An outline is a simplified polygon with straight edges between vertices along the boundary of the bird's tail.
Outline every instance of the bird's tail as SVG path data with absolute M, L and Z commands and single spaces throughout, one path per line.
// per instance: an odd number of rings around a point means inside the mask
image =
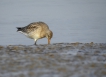
M 20 31 L 22 31 L 22 28 L 20 27 L 15 27 L 17 28 L 17 32 Z

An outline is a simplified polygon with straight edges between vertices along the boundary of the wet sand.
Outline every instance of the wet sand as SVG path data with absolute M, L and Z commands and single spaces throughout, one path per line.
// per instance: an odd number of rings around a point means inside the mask
M 106 75 L 106 43 L 96 43 L 90 42 L 92 43 L 57 43 L 49 45 L 43 44 L 42 46 L 41 44 L 36 46 L 32 45 L 27 46 L 25 45 L 12 45 L 4 46 L 0 45 L 0 77 L 105 77 Z

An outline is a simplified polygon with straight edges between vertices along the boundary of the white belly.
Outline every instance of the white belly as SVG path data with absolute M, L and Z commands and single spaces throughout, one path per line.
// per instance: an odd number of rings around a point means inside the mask
M 33 39 L 39 39 L 39 34 L 34 33 L 30 33 L 28 34 L 21 31 L 18 31 L 23 34 L 27 37 Z

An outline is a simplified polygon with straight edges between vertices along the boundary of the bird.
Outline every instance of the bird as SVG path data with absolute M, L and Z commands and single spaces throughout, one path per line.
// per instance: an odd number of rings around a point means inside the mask
M 24 27 L 15 27 L 17 28 L 17 32 L 19 32 L 23 34 L 29 38 L 34 39 L 35 42 L 34 45 L 38 45 L 36 44 L 38 39 L 41 39 L 46 37 L 48 39 L 48 43 L 49 45 L 52 37 L 53 37 L 53 33 L 49 28 L 49 26 L 44 22 L 41 21 L 37 22 L 33 22 L 28 25 Z

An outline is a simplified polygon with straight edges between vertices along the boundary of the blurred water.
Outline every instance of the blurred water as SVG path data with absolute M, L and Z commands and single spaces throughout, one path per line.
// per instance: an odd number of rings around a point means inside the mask
M 51 41 L 51 43 L 69 42 L 69 43 L 74 42 L 91 42 L 102 43 L 106 43 L 106 4 L 106 0 L 79 0 L 81 1 L 77 0 L 1 0 L 0 3 L 0 45 L 15 45 L 20 44 L 27 45 L 31 45 L 35 42 L 34 41 L 17 32 L 16 31 L 16 27 L 18 27 L 25 26 L 32 22 L 38 21 L 42 21 L 48 24 L 51 30 L 53 31 L 54 35 Z M 45 44 L 47 43 L 47 39 L 42 39 L 37 41 L 38 44 Z

